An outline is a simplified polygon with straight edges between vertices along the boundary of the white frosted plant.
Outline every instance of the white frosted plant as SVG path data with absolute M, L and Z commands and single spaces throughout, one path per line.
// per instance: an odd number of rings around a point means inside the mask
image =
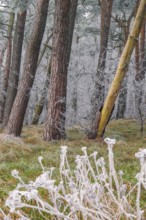
M 42 169 L 42 173 L 37 177 L 35 181 L 31 181 L 27 184 L 23 182 L 17 170 L 12 170 L 12 176 L 17 179 L 19 182 L 16 188 L 11 192 L 10 192 L 5 204 L 11 210 L 7 216 L 1 209 L 0 211 L 3 216 L 4 220 L 11 220 L 11 213 L 18 215 L 17 219 L 26 220 L 31 220 L 31 209 L 36 210 L 42 218 L 40 219 L 77 220 L 114 220 L 124 219 L 135 220 L 142 220 L 144 212 L 140 206 L 141 187 L 142 188 L 146 189 L 146 149 L 140 150 L 135 155 L 140 161 L 141 168 L 136 177 L 137 179 L 137 183 L 128 193 L 126 185 L 123 182 L 123 171 L 116 172 L 114 164 L 114 160 L 113 147 L 115 143 L 115 139 L 106 138 L 105 141 L 108 146 L 108 155 L 109 159 L 108 168 L 106 168 L 104 159 L 103 157 L 97 158 L 98 153 L 94 152 L 88 156 L 86 147 L 82 147 L 83 155 L 77 155 L 75 160 L 76 166 L 75 170 L 71 170 L 67 156 L 67 146 L 61 146 L 60 163 L 60 181 L 58 185 L 52 177 L 54 168 L 53 167 L 48 170 L 43 166 L 42 157 L 38 157 L 38 161 Z M 130 197 L 133 193 L 137 193 L 136 198 L 135 206 L 132 206 L 130 202 Z M 45 201 L 40 189 L 44 189 L 47 193 L 48 198 Z M 24 211 L 26 207 L 28 212 Z

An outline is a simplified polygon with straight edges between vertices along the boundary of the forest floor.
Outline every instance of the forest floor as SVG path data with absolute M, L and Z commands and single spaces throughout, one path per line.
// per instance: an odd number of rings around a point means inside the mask
M 15 169 L 19 171 L 20 175 L 24 181 L 34 180 L 41 172 L 41 169 L 37 159 L 39 156 L 43 156 L 44 160 L 43 159 L 44 166 L 57 168 L 54 172 L 54 178 L 58 180 L 58 170 L 60 159 L 60 145 L 68 145 L 68 157 L 72 168 L 75 166 L 74 159 L 77 154 L 82 154 L 80 147 L 87 146 L 87 150 L 89 154 L 95 151 L 98 151 L 98 157 L 102 156 L 107 159 L 107 148 L 106 144 L 99 143 L 95 140 L 87 140 L 82 132 L 77 128 L 68 129 L 68 134 L 66 140 L 48 142 L 44 142 L 42 138 L 43 130 L 43 125 L 40 126 L 30 126 L 23 129 L 22 138 L 14 138 L 6 137 L 2 134 L 0 134 L 0 208 L 4 202 L 5 198 L 8 196 L 8 192 L 15 188 L 17 182 L 11 175 L 11 171 Z M 139 126 L 136 121 L 132 120 L 112 120 L 109 124 L 106 130 L 105 137 L 115 138 L 117 141 L 114 147 L 115 162 L 117 170 L 123 170 L 124 174 L 123 178 L 127 184 L 132 185 L 136 182 L 135 176 L 139 170 L 139 164 L 138 160 L 134 156 L 137 151 L 141 148 L 146 148 L 146 125 L 142 136 L 140 132 Z M 146 198 L 146 192 L 144 192 L 142 200 L 143 205 L 146 211 L 146 205 L 144 201 Z

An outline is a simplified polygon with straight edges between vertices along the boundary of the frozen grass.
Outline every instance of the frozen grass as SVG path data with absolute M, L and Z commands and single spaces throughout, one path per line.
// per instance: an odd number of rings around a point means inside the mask
M 20 174 L 24 180 L 24 181 L 33 180 L 39 175 L 41 171 L 40 167 L 37 162 L 38 156 L 43 156 L 44 160 L 44 165 L 47 167 L 59 167 L 60 145 L 68 145 L 68 157 L 72 170 L 75 166 L 74 161 L 76 155 L 81 153 L 81 147 L 86 146 L 88 147 L 88 153 L 90 154 L 95 151 L 98 151 L 98 155 L 107 158 L 107 149 L 104 144 L 99 144 L 95 141 L 90 141 L 86 140 L 83 134 L 79 132 L 77 128 L 68 130 L 68 136 L 67 140 L 63 141 L 56 141 L 49 143 L 44 142 L 42 139 L 43 126 L 32 126 L 24 129 L 21 141 L 15 140 L 6 140 L 2 137 L 0 137 L 0 180 L 0 201 L 1 207 L 4 203 L 4 201 L 8 194 L 8 192 L 15 188 L 16 184 L 16 180 L 11 177 L 11 171 L 15 169 L 19 170 Z M 140 148 L 146 148 L 146 129 L 142 137 L 139 131 L 139 128 L 135 121 L 129 120 L 119 120 L 117 121 L 112 121 L 109 125 L 106 132 L 105 136 L 118 139 L 114 149 L 115 156 L 115 161 L 116 169 L 123 170 L 124 174 L 123 178 L 129 187 L 136 182 L 135 176 L 139 169 L 138 161 L 134 159 L 134 155 L 138 150 Z M 141 204 L 142 208 L 146 210 L 145 199 L 146 201 L 146 194 L 143 192 Z M 59 170 L 56 169 L 53 175 L 53 178 L 59 180 L 58 178 Z M 32 213 L 34 219 L 35 213 Z
M 62 146 L 60 155 L 59 178 L 59 183 L 53 177 L 54 167 L 46 168 L 43 164 L 43 157 L 39 155 L 38 161 L 42 170 L 41 174 L 33 181 L 32 180 L 27 183 L 25 183 L 19 174 L 19 171 L 15 170 L 11 171 L 12 176 L 19 181 L 16 188 L 10 192 L 5 204 L 10 209 L 7 215 L 2 209 L 0 210 L 4 220 L 8 220 L 13 219 L 12 213 L 22 220 L 31 220 L 33 211 L 38 212 L 38 217 L 46 219 L 71 220 L 97 220 L 95 219 L 104 220 L 122 219 L 133 220 L 143 220 L 145 214 L 140 204 L 141 196 L 144 193 L 142 189 L 146 190 L 146 149 L 141 149 L 134 155 L 140 161 L 140 169 L 136 176 L 137 181 L 135 185 L 129 189 L 123 180 L 123 171 L 116 171 L 114 163 L 114 158 L 113 147 L 115 144 L 115 139 L 106 138 L 105 141 L 108 146 L 108 169 L 106 168 L 106 164 L 103 157 L 98 157 L 98 152 L 94 151 L 92 154 L 88 155 L 87 151 L 87 147 L 82 147 L 82 155 L 77 155 L 75 159 L 75 168 L 71 169 L 67 154 L 67 146 Z M 133 195 L 135 195 L 134 204 L 130 201 Z

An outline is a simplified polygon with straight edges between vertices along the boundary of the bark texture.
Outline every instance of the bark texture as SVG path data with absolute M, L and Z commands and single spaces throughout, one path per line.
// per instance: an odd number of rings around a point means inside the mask
M 23 40 L 25 26 L 26 16 L 26 11 L 22 11 L 24 12 L 19 12 L 17 15 L 16 25 L 14 34 L 13 45 L 12 57 L 10 74 L 9 79 L 9 83 L 7 91 L 7 97 L 5 105 L 4 115 L 3 120 L 3 126 L 6 126 L 8 122 L 8 121 L 11 111 L 16 95 L 18 86 L 19 77 L 21 60 L 21 56 Z
M 66 98 L 67 80 L 68 62 L 69 64 L 72 41 L 75 19 L 76 16 L 77 0 L 71 0 L 73 1 L 65 0 L 58 0 L 56 3 L 55 20 L 54 24 L 53 39 L 53 48 L 51 62 L 51 76 L 50 80 L 49 99 L 47 119 L 45 124 L 44 135 L 44 140 L 49 141 L 64 138 L 65 136 L 65 125 L 66 103 Z
M 134 22 L 133 27 L 129 36 L 126 44 L 120 59 L 116 73 L 113 81 L 111 86 L 104 104 L 103 110 L 102 110 L 100 123 L 98 132 L 98 136 L 101 136 L 103 131 L 105 128 L 110 114 L 114 105 L 114 104 L 119 92 L 121 84 L 124 78 L 127 71 L 131 55 L 135 46 L 137 42 L 138 37 L 141 30 L 141 28 L 145 19 L 146 13 L 146 2 L 145 0 L 141 0 L 137 14 Z
M 39 53 L 42 40 L 45 28 L 47 16 L 49 1 L 50 0 L 37 0 L 36 4 L 36 8 L 34 21 L 28 45 L 26 49 L 25 57 L 24 61 L 23 74 L 22 79 L 19 85 L 17 94 L 11 112 L 6 130 L 6 133 L 15 135 L 16 136 L 20 136 L 23 124 L 23 122 L 30 95 L 30 91 L 32 87 L 33 84 L 36 71 Z

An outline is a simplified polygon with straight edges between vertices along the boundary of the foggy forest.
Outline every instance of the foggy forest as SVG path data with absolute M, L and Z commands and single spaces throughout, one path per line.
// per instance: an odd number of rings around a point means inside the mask
M 49 219 L 80 220 L 142 220 L 146 219 L 146 127 L 146 79 L 145 75 L 146 69 L 146 0 L 0 0 L 0 7 L 0 152 L 0 218 L 5 220 L 18 219 L 26 220 L 30 219 L 37 220 Z

